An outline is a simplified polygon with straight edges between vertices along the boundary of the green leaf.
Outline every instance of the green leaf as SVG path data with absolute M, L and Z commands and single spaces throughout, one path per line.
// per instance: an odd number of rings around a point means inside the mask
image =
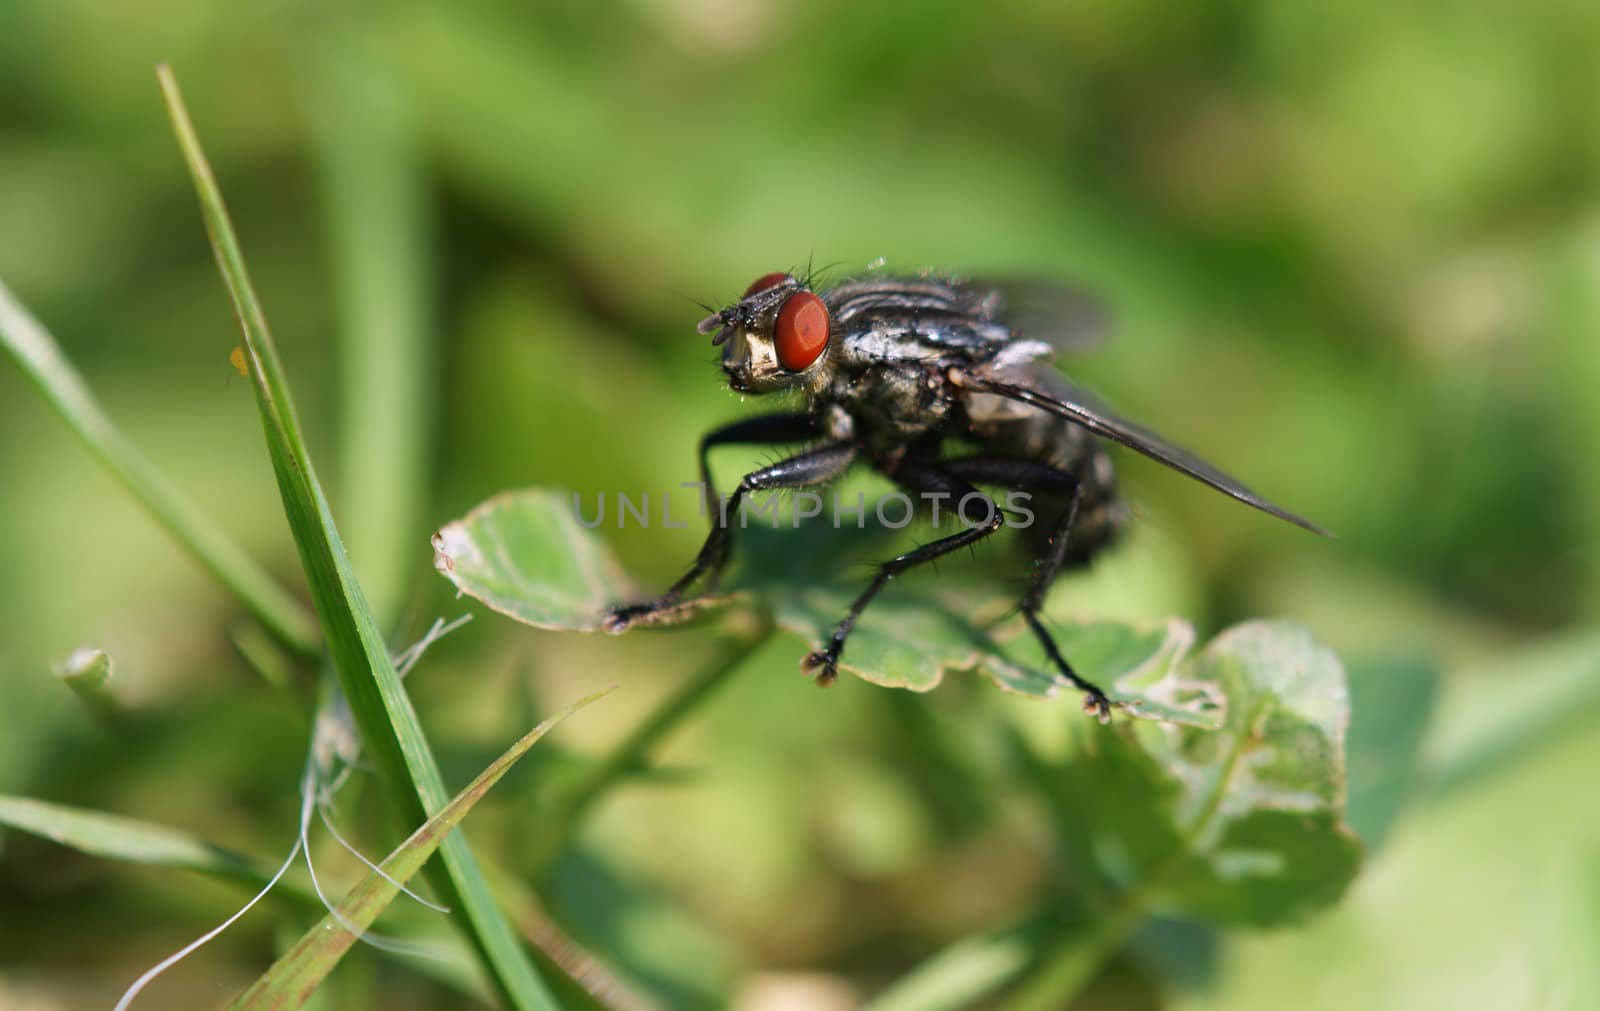
M 1213 687 L 1225 698 L 1226 718 L 1220 731 L 1205 734 L 1186 728 L 1125 723 L 1090 741 L 1084 752 L 1062 767 L 1058 785 L 1062 815 L 1086 834 L 1100 877 L 1123 891 L 1138 893 L 1144 906 L 1216 922 L 1265 926 L 1295 921 L 1338 900 L 1352 879 L 1362 856 L 1360 842 L 1344 821 L 1346 786 L 1344 739 L 1350 714 L 1345 675 L 1336 657 L 1301 628 L 1284 623 L 1252 622 L 1229 629 L 1183 666 L 1178 680 Z
M 278 486 L 339 684 L 357 724 L 366 751 L 389 790 L 405 824 L 421 824 L 448 801 L 441 774 L 353 571 L 307 450 L 277 350 L 251 282 L 229 217 L 170 70 L 163 65 L 157 70 L 173 123 L 197 190 L 206 227 L 243 334 L 248 365 Z M 453 833 L 439 847 L 443 871 L 435 873 L 435 886 L 461 914 L 457 920 L 478 948 L 497 986 L 514 1007 L 546 1009 L 555 1006 L 518 936 L 498 906 L 463 836 Z
M 1334 903 L 1352 882 L 1361 859 L 1362 844 L 1344 820 L 1346 796 L 1345 735 L 1350 716 L 1345 672 L 1335 656 L 1297 625 L 1260 621 L 1232 627 L 1179 667 L 1174 680 L 1218 693 L 1226 709 L 1222 728 L 1212 733 L 1187 727 L 1122 721 L 1103 734 L 1086 735 L 1083 747 L 1051 770 L 1034 757 L 1029 769 L 1060 823 L 1060 836 L 1102 897 L 1086 925 L 1073 925 L 1041 961 L 1039 970 L 1006 1006 L 1014 1011 L 1065 1007 L 1126 944 L 1149 912 L 1167 913 L 1215 924 L 1269 926 L 1294 922 Z
M 1391 655 L 1351 665 L 1349 673 L 1352 719 L 1347 742 L 1349 781 L 1349 823 L 1371 852 L 1376 850 L 1418 782 L 1422 741 L 1437 697 L 1439 674 L 1434 665 L 1423 657 L 1408 655 Z
M 498 495 L 434 534 L 435 567 L 463 592 L 501 613 L 539 628 L 595 631 L 609 605 L 643 596 L 596 532 L 578 523 L 574 496 L 561 490 L 535 489 Z M 911 579 L 887 589 L 859 621 L 839 667 L 877 685 L 928 692 L 949 673 L 980 672 L 1010 692 L 1052 699 L 1071 686 L 1055 672 L 1021 619 L 1011 615 L 1016 593 L 991 575 L 964 572 L 959 580 Z M 798 531 L 753 527 L 738 532 L 737 567 L 726 594 L 687 602 L 670 619 L 687 620 L 708 609 L 760 602 L 780 626 L 819 648 L 862 588 L 859 561 L 884 555 L 892 531 L 877 526 L 833 528 L 818 522 Z M 1191 628 L 1178 620 L 1145 629 L 1112 622 L 1080 622 L 1053 620 L 1060 647 L 1083 675 L 1106 688 L 1129 715 L 1202 727 L 1218 727 L 1221 713 L 1213 690 L 1173 678 L 1174 666 L 1194 641 Z
M 528 750 L 561 720 L 613 690 L 614 685 L 570 705 L 525 734 L 383 861 L 379 872 L 369 872 L 325 918 L 310 930 L 231 1005 L 236 1008 L 292 1008 L 301 1007 L 359 937 L 350 928 L 364 932 L 401 892 L 401 887 L 428 861 L 445 837 Z
M 89 855 L 112 860 L 193 870 L 262 885 L 272 876 L 272 869 L 262 862 L 206 842 L 178 829 L 112 814 L 69 807 L 25 797 L 0 795 L 0 824 L 47 839 Z M 315 898 L 301 892 L 305 902 L 315 904 Z
M 497 495 L 432 535 L 435 568 L 461 590 L 498 612 L 537 628 L 596 631 L 607 606 L 638 594 L 601 540 L 577 522 L 573 495 L 562 491 L 540 489 Z

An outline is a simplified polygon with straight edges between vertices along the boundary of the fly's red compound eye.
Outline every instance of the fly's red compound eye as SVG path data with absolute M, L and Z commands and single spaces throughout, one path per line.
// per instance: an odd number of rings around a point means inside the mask
M 809 291 L 800 291 L 789 297 L 779 310 L 774 331 L 777 355 L 783 368 L 791 372 L 802 371 L 816 361 L 826 346 L 829 338 L 831 322 L 828 310 L 822 299 Z
M 748 298 L 758 293 L 774 287 L 788 280 L 789 274 L 782 272 L 773 272 L 762 276 L 755 281 L 746 289 L 743 298 Z

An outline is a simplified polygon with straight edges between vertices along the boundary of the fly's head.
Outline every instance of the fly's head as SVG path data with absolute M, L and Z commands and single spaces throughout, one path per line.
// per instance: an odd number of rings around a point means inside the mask
M 762 393 L 805 385 L 817 386 L 828 367 L 831 321 L 826 303 L 797 278 L 785 273 L 771 273 L 758 278 L 738 301 L 700 322 L 698 329 L 701 334 L 714 333 L 713 344 L 724 346 L 722 364 L 730 386 L 739 392 Z

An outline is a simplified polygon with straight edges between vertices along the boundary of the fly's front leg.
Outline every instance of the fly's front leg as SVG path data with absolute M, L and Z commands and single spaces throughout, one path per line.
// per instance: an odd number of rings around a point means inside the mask
M 1072 474 L 1055 467 L 1033 461 L 979 456 L 946 461 L 944 467 L 952 474 L 977 483 L 1001 486 L 1020 491 L 1034 491 L 1068 496 L 1068 505 L 1056 523 L 1044 553 L 1035 561 L 1035 571 L 1018 609 L 1054 665 L 1074 686 L 1085 693 L 1084 709 L 1103 723 L 1109 722 L 1112 703 L 1100 688 L 1079 675 L 1063 656 L 1040 616 L 1045 595 L 1062 567 L 1081 498 L 1081 484 Z
M 732 535 L 730 520 L 737 514 L 744 497 L 753 492 L 780 489 L 797 489 L 826 483 L 843 473 L 854 459 L 856 450 L 850 442 L 834 442 L 806 451 L 746 475 L 729 499 L 726 508 L 713 510 L 712 529 L 690 569 L 660 597 L 651 601 L 614 608 L 604 621 L 603 628 L 612 634 L 620 633 L 638 621 L 680 603 L 689 587 L 708 573 L 715 579 L 715 573 L 726 561 L 728 544 Z
M 929 543 L 881 564 L 873 580 L 855 600 L 835 630 L 826 649 L 808 654 L 801 663 L 802 670 L 814 676 L 819 685 L 831 684 L 837 678 L 837 665 L 847 639 L 861 614 L 888 582 L 906 570 L 972 544 L 998 531 L 1004 523 L 1003 514 L 991 499 L 968 484 L 932 465 L 909 459 L 901 463 L 893 475 L 895 482 L 913 493 L 944 494 L 954 503 L 964 503 L 974 496 L 986 505 L 988 510 L 985 521 L 960 532 Z
M 806 413 L 776 413 L 742 420 L 710 432 L 701 439 L 698 452 L 699 472 L 705 512 L 712 517 L 713 528 L 717 524 L 721 500 L 713 485 L 709 465 L 709 450 L 724 445 L 804 442 L 821 436 L 822 432 L 815 418 Z M 711 584 L 716 583 L 726 556 L 714 560 L 711 569 Z M 724 539 L 724 552 L 729 541 Z

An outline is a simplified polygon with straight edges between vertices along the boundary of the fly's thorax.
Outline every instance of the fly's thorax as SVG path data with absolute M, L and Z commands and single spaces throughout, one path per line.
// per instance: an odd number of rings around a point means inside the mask
M 852 360 L 848 342 L 834 349 L 835 363 L 826 385 L 814 393 L 814 398 L 845 412 L 853 419 L 855 431 L 866 443 L 887 445 L 907 442 L 930 432 L 948 428 L 956 419 L 955 393 L 946 380 L 943 369 L 935 363 L 911 361 L 884 362 Z

